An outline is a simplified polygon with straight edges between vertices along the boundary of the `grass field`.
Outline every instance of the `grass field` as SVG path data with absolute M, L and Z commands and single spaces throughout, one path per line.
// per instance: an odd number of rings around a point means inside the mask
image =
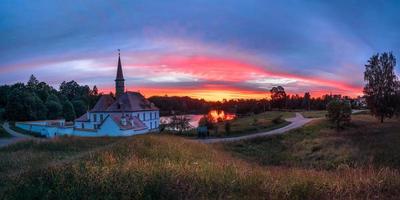
M 242 158 L 248 159 L 259 163 L 263 165 L 276 165 L 292 167 L 301 167 L 317 169 L 337 169 L 343 167 L 350 167 L 367 166 L 400 168 L 400 120 L 396 119 L 389 120 L 385 123 L 381 124 L 374 118 L 368 115 L 359 114 L 352 117 L 352 124 L 347 127 L 342 132 L 336 132 L 325 119 L 319 119 L 304 127 L 296 130 L 290 131 L 288 134 L 271 137 L 238 142 L 225 145 L 226 148 Z
M 299 112 L 306 118 L 324 118 L 326 116 L 327 112 L 326 110 L 323 110 L 319 111 L 305 111 Z
M 331 132 L 326 123 L 322 120 L 284 136 L 271 138 L 277 142 L 276 148 L 268 139 L 248 141 L 249 147 L 244 154 L 244 143 L 233 143 L 233 146 L 209 145 L 203 144 L 177 136 L 152 134 L 125 138 L 82 138 L 68 137 L 40 142 L 25 142 L 0 149 L 0 199 L 382 199 L 397 198 L 400 194 L 400 177 L 398 159 L 399 136 L 395 134 L 399 125 L 394 120 L 381 126 L 377 123 L 368 124 L 372 118 L 363 115 L 359 115 L 353 119 L 355 124 L 342 133 Z M 348 155 L 356 161 L 354 165 L 344 160 L 332 165 L 327 163 L 336 163 L 337 161 L 328 162 L 344 155 Z M 272 148 L 279 156 L 274 158 L 267 150 Z M 253 155 L 261 156 L 269 153 L 270 159 L 266 156 L 257 160 Z M 321 158 L 314 159 L 317 154 L 311 152 L 321 152 Z M 262 143 L 271 148 L 260 148 Z M 328 157 L 337 150 L 341 152 Z M 359 160 L 352 155 L 360 155 Z M 366 127 L 371 132 L 364 132 Z M 296 154 L 291 158 L 290 153 Z M 380 156 L 380 161 L 375 156 Z M 350 144 L 343 140 L 349 140 Z

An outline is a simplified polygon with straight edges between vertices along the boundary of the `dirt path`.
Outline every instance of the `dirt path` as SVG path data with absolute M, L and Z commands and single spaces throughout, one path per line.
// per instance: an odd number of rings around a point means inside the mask
M 8 133 L 12 135 L 12 137 L 10 138 L 6 138 L 0 139 L 0 148 L 8 145 L 13 144 L 17 142 L 28 140 L 38 139 L 31 136 L 19 133 L 11 129 L 10 130 L 9 123 L 5 122 L 2 126 L 3 126 L 4 130 L 8 132 Z
M 257 133 L 248 135 L 235 137 L 225 138 L 202 139 L 197 140 L 204 143 L 210 143 L 227 142 L 240 141 L 238 140 L 250 139 L 258 137 L 268 136 L 273 135 L 282 134 L 288 131 L 301 127 L 309 122 L 313 120 L 314 119 L 308 118 L 304 118 L 300 113 L 296 113 L 296 117 L 285 119 L 290 122 L 292 122 L 290 124 L 284 127 L 277 129 L 272 130 L 270 131 Z

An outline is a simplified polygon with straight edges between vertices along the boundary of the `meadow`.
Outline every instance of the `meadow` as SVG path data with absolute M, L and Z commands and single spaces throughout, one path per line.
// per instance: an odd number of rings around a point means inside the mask
M 352 116 L 352 123 L 348 125 L 342 130 L 337 132 L 327 120 L 323 118 L 315 120 L 309 124 L 301 128 L 290 131 L 286 135 L 281 135 L 231 143 L 224 145 L 227 150 L 232 151 L 236 155 L 247 160 L 251 160 L 263 165 L 270 165 L 292 167 L 300 167 L 304 168 L 332 170 L 343 168 L 353 168 L 369 166 L 376 167 L 388 167 L 398 169 L 400 168 L 400 123 L 399 119 L 393 119 L 381 124 L 376 119 L 369 115 L 363 114 L 357 114 Z
M 0 199 L 7 199 L 211 199 L 375 199 L 396 198 L 400 193 L 400 179 L 398 157 L 398 123 L 394 120 L 382 125 L 371 123 L 371 117 L 364 115 L 356 115 L 353 124 L 341 133 L 332 132 L 325 120 L 318 120 L 309 125 L 282 136 L 222 145 L 209 145 L 176 136 L 155 134 L 144 135 L 125 138 L 88 138 L 62 137 L 54 140 L 34 142 L 24 142 L 0 149 Z M 372 131 L 366 132 L 365 127 Z

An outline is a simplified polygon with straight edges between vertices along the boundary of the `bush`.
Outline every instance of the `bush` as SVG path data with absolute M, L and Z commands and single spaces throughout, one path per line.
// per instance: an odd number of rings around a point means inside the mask
M 282 120 L 282 115 L 280 115 L 272 119 L 272 122 L 275 124 L 279 124 L 284 122 L 283 118 Z
M 328 113 L 326 116 L 328 120 L 335 124 L 337 130 L 339 130 L 343 124 L 348 123 L 349 123 L 351 119 L 351 115 L 352 111 L 351 106 L 349 102 L 344 100 L 332 100 L 332 101 L 328 103 L 327 108 Z

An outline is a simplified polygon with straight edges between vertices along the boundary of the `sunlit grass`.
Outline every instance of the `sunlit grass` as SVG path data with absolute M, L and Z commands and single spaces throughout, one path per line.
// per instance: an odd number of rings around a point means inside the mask
M 286 134 L 277 136 L 261 138 L 233 143 L 224 145 L 226 148 L 242 158 L 252 160 L 264 165 L 276 165 L 292 167 L 301 167 L 317 169 L 336 169 L 342 167 L 357 167 L 362 166 L 389 167 L 400 168 L 400 121 L 397 119 L 388 120 L 385 124 L 380 124 L 376 119 L 369 115 L 353 115 L 351 124 L 338 133 L 326 119 L 319 119 L 301 128 L 291 131 Z
M 317 171 L 310 169 L 289 168 L 281 167 L 264 167 L 238 159 L 225 152 L 218 147 L 211 146 L 175 136 L 153 134 L 120 139 L 110 144 L 107 138 L 105 143 L 100 142 L 99 148 L 79 149 L 86 139 L 77 139 L 79 142 L 73 142 L 76 138 L 59 139 L 60 148 L 49 145 L 48 150 L 45 144 L 25 144 L 8 148 L 2 151 L 3 155 L 17 151 L 32 151 L 27 157 L 34 156 L 33 152 L 50 151 L 82 152 L 63 159 L 56 159 L 49 156 L 45 165 L 20 172 L 18 175 L 7 175 L 1 177 L 0 198 L 9 199 L 211 199 L 344 199 L 393 198 L 399 194 L 400 176 L 398 171 L 388 168 L 379 169 L 368 167 L 362 167 L 358 169 L 345 168 L 335 171 Z M 9 174 L 13 174 L 13 169 L 9 169 Z M 96 146 L 93 142 L 90 146 Z

